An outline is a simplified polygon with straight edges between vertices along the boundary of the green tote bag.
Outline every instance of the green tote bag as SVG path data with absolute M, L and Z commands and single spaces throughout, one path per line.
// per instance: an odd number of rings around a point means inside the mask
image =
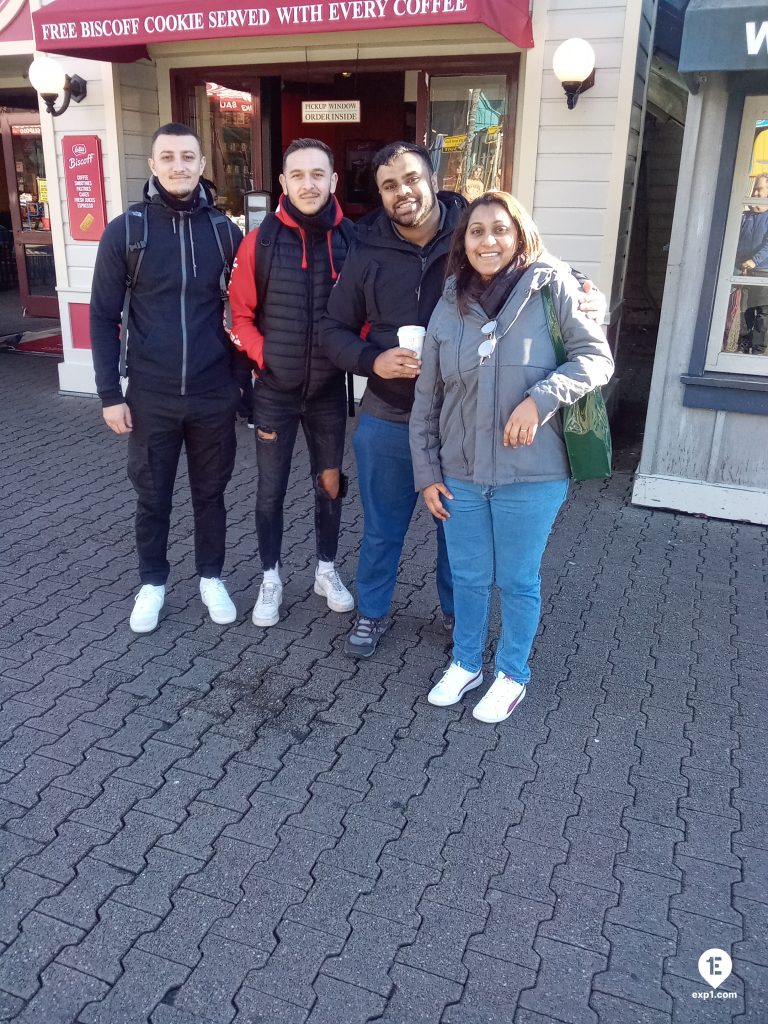
M 601 390 L 598 386 L 571 405 L 563 406 L 561 410 L 564 438 L 573 480 L 580 481 L 610 477 L 612 471 L 612 444 L 608 416 Z M 568 361 L 562 334 L 549 285 L 545 285 L 541 291 L 550 335 L 558 366 Z

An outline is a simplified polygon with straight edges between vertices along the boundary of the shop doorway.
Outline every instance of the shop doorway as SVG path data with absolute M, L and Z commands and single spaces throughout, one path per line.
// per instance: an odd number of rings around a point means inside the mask
M 14 276 L 24 316 L 54 318 L 58 316 L 58 307 L 53 249 L 48 202 L 47 181 L 43 154 L 40 122 L 38 113 L 0 114 L 0 133 L 2 137 L 5 210 L 0 212 L 8 223 L 3 223 L 0 238 L 2 245 L 2 274 L 4 283 L 11 283 Z
M 484 60 L 481 68 L 459 59 L 448 59 L 414 68 L 396 67 L 392 61 L 366 62 L 364 67 L 324 67 L 313 64 L 282 66 L 280 75 L 253 76 L 251 69 L 200 69 L 173 72 L 173 116 L 199 131 L 210 174 L 217 188 L 217 205 L 245 227 L 246 192 L 266 192 L 268 209 L 274 209 L 280 194 L 281 153 L 293 138 L 310 136 L 320 139 L 332 149 L 339 178 L 337 194 L 345 214 L 355 221 L 378 207 L 379 200 L 371 172 L 372 157 L 381 146 L 397 139 L 427 143 L 440 189 L 459 192 L 471 200 L 488 188 L 511 187 L 518 56 Z

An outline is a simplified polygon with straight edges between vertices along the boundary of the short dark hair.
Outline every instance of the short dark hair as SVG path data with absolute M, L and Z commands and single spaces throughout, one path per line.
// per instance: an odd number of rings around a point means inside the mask
M 316 149 L 321 151 L 327 156 L 332 172 L 334 168 L 334 157 L 333 152 L 329 146 L 320 140 L 312 138 L 300 138 L 292 141 L 285 150 L 283 156 L 283 169 L 284 171 L 287 158 L 293 153 L 301 150 L 312 149 Z
M 374 180 L 380 167 L 391 164 L 393 160 L 407 153 L 413 153 L 420 157 L 430 178 L 434 172 L 429 152 L 424 146 L 417 143 L 402 141 L 396 141 L 383 147 L 375 153 L 371 164 Z
M 160 127 L 155 131 L 151 139 L 150 152 L 153 151 L 154 145 L 159 136 L 163 135 L 178 136 L 191 136 L 197 141 L 199 149 L 202 153 L 202 146 L 200 138 L 196 131 L 189 126 L 179 123 L 171 122 Z

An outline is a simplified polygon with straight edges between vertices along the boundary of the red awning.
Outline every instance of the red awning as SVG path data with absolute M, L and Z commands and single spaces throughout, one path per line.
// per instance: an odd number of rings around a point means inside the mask
M 228 39 L 249 36 L 278 36 L 291 34 L 482 23 L 521 48 L 532 48 L 533 42 L 528 0 L 324 0 L 320 3 L 294 4 L 263 0 L 261 7 L 226 6 L 227 0 L 118 0 L 114 7 L 106 7 L 103 0 L 56 0 L 32 14 L 36 47 L 39 51 L 82 56 L 120 62 L 131 61 L 146 55 L 148 45 L 196 39 Z

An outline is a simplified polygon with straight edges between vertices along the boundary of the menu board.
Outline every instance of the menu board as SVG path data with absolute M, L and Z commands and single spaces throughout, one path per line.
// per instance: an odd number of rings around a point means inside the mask
M 62 150 L 64 162 L 65 188 L 69 217 L 70 234 L 73 240 L 99 241 L 106 224 L 106 211 L 100 137 L 93 135 L 80 136 L 63 136 L 62 141 Z

